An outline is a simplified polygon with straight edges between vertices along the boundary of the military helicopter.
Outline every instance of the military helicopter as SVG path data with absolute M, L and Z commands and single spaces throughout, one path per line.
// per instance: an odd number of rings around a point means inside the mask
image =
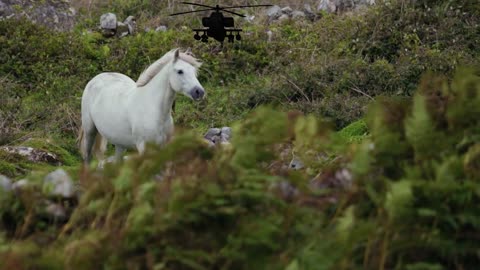
M 233 14 L 241 17 L 245 17 L 245 15 L 227 10 L 226 9 L 244 8 L 251 7 L 262 7 L 273 6 L 271 5 L 248 5 L 236 6 L 222 7 L 218 5 L 214 6 L 210 6 L 196 3 L 184 2 L 180 3 L 195 6 L 205 7 L 208 9 L 203 9 L 170 14 L 170 16 L 182 15 L 185 14 L 213 10 L 209 17 L 203 17 L 202 20 L 203 29 L 191 29 L 195 32 L 194 37 L 197 40 L 204 42 L 208 42 L 209 37 L 213 38 L 218 41 L 223 45 L 225 38 L 227 38 L 229 43 L 233 43 L 235 37 L 237 41 L 242 39 L 240 33 L 243 30 L 234 27 L 234 21 L 233 17 L 225 17 L 222 12 Z

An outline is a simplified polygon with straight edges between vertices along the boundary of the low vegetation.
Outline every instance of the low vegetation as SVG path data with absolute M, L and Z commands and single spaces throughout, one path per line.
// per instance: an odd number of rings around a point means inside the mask
M 0 20 L 0 145 L 32 146 L 56 154 L 78 184 L 78 197 L 68 200 L 54 199 L 67 210 L 70 219 L 60 220 L 45 214 L 42 204 L 48 196 L 38 180 L 54 167 L 46 164 L 33 164 L 22 157 L 0 152 L 0 173 L 14 179 L 29 178 L 32 184 L 17 192 L 0 192 L 0 269 L 13 269 L 246 269 L 475 269 L 479 262 L 478 233 L 480 229 L 480 145 L 480 60 L 479 5 L 467 1 L 394 1 L 383 3 L 359 13 L 339 15 L 325 14 L 316 22 L 292 21 L 270 24 L 261 19 L 255 24 L 244 24 L 246 41 L 221 48 L 214 44 L 197 43 L 178 20 L 165 32 L 143 32 L 120 39 L 106 39 L 93 30 L 94 20 L 86 16 L 72 32 L 58 33 L 24 21 Z M 86 81 L 102 71 L 117 71 L 136 78 L 145 67 L 174 47 L 190 48 L 204 64 L 199 73 L 209 97 L 197 105 L 182 97 L 177 98 L 174 117 L 179 130 L 174 141 L 161 150 L 153 146 L 141 157 L 135 155 L 123 164 L 106 166 L 103 172 L 81 168 L 75 139 L 79 125 L 80 99 Z M 210 149 L 199 137 L 207 128 L 233 125 L 233 144 Z M 155 17 L 123 0 L 114 7 L 119 14 L 133 14 L 151 24 Z M 286 170 L 292 154 L 305 164 L 300 170 Z M 83 10 L 88 15 L 95 16 L 100 10 Z M 267 41 L 266 30 L 273 32 L 272 42 Z

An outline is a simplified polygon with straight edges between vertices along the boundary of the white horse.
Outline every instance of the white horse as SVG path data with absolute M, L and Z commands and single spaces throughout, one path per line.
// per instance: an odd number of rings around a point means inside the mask
M 92 150 L 94 146 L 102 155 L 106 148 L 107 141 L 115 145 L 115 158 L 120 161 L 125 148 L 136 148 L 141 155 L 144 151 L 146 142 L 152 142 L 162 145 L 169 139 L 173 132 L 172 107 L 176 93 L 181 93 L 196 101 L 204 98 L 205 92 L 197 78 L 197 70 L 201 64 L 193 57 L 186 53 L 180 53 L 178 48 L 167 53 L 147 68 L 140 76 L 136 83 L 128 76 L 118 73 L 101 73 L 88 82 L 82 96 L 81 107 L 81 115 L 82 125 L 79 136 L 81 153 L 85 162 L 89 163 L 92 157 Z

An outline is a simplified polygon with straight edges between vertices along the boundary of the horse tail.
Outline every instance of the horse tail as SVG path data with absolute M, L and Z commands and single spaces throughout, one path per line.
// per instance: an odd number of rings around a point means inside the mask
M 95 140 L 94 147 L 93 145 L 93 150 L 98 160 L 103 159 L 105 151 L 106 151 L 107 147 L 107 140 L 99 133 L 97 133 Z
M 95 141 L 93 147 L 93 152 L 94 152 L 97 159 L 102 159 L 107 147 L 107 141 L 98 131 L 95 137 Z M 79 132 L 76 142 L 79 147 L 79 149 L 83 159 L 87 158 L 87 152 L 88 152 L 84 128 L 81 125 Z
M 76 143 L 79 148 L 82 158 L 85 158 L 86 156 L 87 151 L 86 150 L 86 144 L 84 136 L 84 130 L 82 125 L 79 130 L 79 134 L 77 138 Z

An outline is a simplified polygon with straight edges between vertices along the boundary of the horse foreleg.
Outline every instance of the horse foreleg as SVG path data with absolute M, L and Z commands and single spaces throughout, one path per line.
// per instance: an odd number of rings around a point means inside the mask
M 136 146 L 138 153 L 139 151 L 140 156 L 141 154 L 142 156 L 145 151 L 145 141 L 141 141 L 137 143 L 136 142 Z
M 125 148 L 118 145 L 115 145 L 115 158 L 116 162 L 120 163 L 121 162 L 123 161 L 123 154 L 125 150 Z

